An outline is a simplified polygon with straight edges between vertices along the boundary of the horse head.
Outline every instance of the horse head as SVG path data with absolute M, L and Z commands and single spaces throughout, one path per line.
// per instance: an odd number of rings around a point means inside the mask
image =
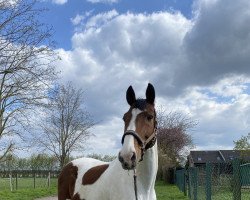
M 155 144 L 156 140 L 156 130 L 157 124 L 156 120 L 155 103 L 154 105 L 155 99 L 155 91 L 153 85 L 149 83 L 146 92 L 146 99 L 136 99 L 136 95 L 131 85 L 127 90 L 126 95 L 127 101 L 130 107 L 128 111 L 124 114 L 123 118 L 124 122 L 124 133 L 122 138 L 122 142 L 123 146 L 119 153 L 119 160 L 121 163 L 123 168 L 127 170 L 131 170 L 135 168 L 138 162 L 142 161 L 144 152 Z

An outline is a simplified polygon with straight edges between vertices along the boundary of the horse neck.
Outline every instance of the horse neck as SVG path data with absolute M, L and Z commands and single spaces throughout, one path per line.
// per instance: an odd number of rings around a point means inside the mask
M 144 155 L 143 161 L 139 163 L 138 167 L 137 168 L 138 180 L 140 181 L 144 188 L 148 190 L 149 189 L 153 187 L 151 186 L 154 186 L 155 181 L 158 168 L 158 156 L 157 145 L 157 141 L 156 144 L 151 148 L 146 151 Z

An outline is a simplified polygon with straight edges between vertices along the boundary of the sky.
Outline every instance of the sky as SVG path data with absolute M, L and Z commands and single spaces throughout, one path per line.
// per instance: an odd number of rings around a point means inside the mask
M 194 129 L 189 131 L 197 150 L 208 150 L 233 149 L 233 141 L 250 132 L 250 14 L 250 0 L 244 0 L 231 1 L 225 0 L 104 0 L 43 0 L 38 4 L 49 9 L 40 19 L 53 27 L 53 38 L 56 42 L 55 50 L 62 59 L 55 64 L 61 72 L 61 82 L 71 81 L 85 91 L 85 103 L 86 109 L 98 123 L 91 131 L 95 136 L 88 141 L 88 147 L 86 153 L 116 154 L 121 147 L 120 141 L 123 133 L 123 125 L 122 116 L 129 109 L 125 97 L 126 89 L 132 84 L 137 97 L 144 97 L 148 81 L 154 85 L 156 92 L 156 106 L 163 106 L 167 112 L 179 111 L 199 122 Z

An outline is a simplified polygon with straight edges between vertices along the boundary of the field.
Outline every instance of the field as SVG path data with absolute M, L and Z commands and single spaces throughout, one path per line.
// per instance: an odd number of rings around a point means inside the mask
M 40 197 L 53 196 L 56 194 L 57 190 L 58 189 L 54 186 L 49 188 L 45 188 L 27 189 L 22 189 L 11 192 L 8 190 L 0 191 L 0 199 L 3 200 L 33 200 Z
M 51 179 L 51 185 L 48 189 L 47 180 L 43 178 L 35 178 L 36 183 L 36 187 L 34 190 L 34 178 L 26 178 L 18 179 L 18 190 L 13 189 L 13 192 L 10 192 L 9 179 L 5 179 L 1 178 L 0 181 L 0 200 L 33 200 L 40 197 L 55 196 L 57 192 L 57 179 Z M 175 185 L 166 184 L 161 181 L 158 181 L 155 188 L 157 196 L 157 200 L 188 200 L 188 198 L 183 195 Z M 232 199 L 232 191 L 217 192 L 213 197 L 213 199 L 224 200 Z M 249 190 L 242 190 L 242 199 L 246 200 L 250 199 L 250 195 Z M 201 191 L 202 193 L 203 189 L 199 189 L 198 192 L 198 196 L 202 196 Z M 13 180 L 13 188 L 15 188 L 15 180 Z
M 16 191 L 16 179 L 12 179 L 12 182 L 13 192 L 10 191 L 10 182 L 8 178 L 0 178 L 0 200 L 32 200 L 41 197 L 52 196 L 56 194 L 57 190 L 57 180 L 56 178 L 52 178 L 50 183 L 50 187 L 48 187 L 48 182 L 47 178 L 35 178 L 37 179 L 31 178 L 18 178 L 17 181 L 17 185 L 18 189 Z M 35 185 L 34 184 L 35 181 Z
M 3 200 L 33 200 L 36 198 L 48 196 L 52 196 L 56 195 L 57 190 L 56 183 L 56 179 L 52 179 L 51 182 L 51 186 L 50 188 L 44 187 L 39 187 L 35 189 L 32 188 L 33 180 L 34 179 L 20 179 L 19 181 L 20 189 L 16 190 L 15 189 L 12 193 L 8 188 L 3 189 L 3 186 L 1 189 L 1 184 L 4 184 L 7 188 L 7 181 L 2 179 L 2 181 L 0 178 L 0 199 Z M 162 182 L 163 181 L 158 181 L 156 184 L 157 200 L 188 200 L 188 198 L 185 198 L 182 193 L 179 192 L 178 188 L 174 185 L 167 185 Z M 40 181 L 44 184 L 44 181 L 39 179 L 35 181 Z M 27 188 L 23 188 L 26 184 L 30 187 Z M 22 187 L 20 186 L 23 185 Z
M 43 188 L 47 188 L 48 186 L 48 179 L 45 177 L 38 177 L 36 178 L 17 178 L 19 179 L 13 178 L 12 181 L 12 186 L 13 190 L 16 190 L 17 187 L 18 191 L 20 189 L 26 189 Z M 0 191 L 5 190 L 10 190 L 10 179 L 8 178 L 0 178 Z M 56 186 L 57 182 L 57 179 L 55 178 L 51 178 L 50 181 L 50 185 L 52 186 Z

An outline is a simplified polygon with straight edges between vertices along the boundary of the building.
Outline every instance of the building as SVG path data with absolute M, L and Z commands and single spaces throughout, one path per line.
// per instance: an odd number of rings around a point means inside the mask
M 205 166 L 207 162 L 208 163 L 217 164 L 225 163 L 230 163 L 236 158 L 244 160 L 246 162 L 250 162 L 250 151 L 232 150 L 211 150 L 209 151 L 190 151 L 190 154 L 189 154 L 187 163 L 189 167 L 194 167 Z

